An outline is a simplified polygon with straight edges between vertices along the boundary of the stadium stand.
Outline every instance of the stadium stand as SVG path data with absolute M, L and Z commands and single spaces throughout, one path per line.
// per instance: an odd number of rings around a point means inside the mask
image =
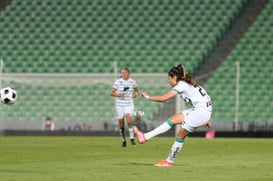
M 1 50 L 0 55 L 5 64 L 4 73 L 114 73 L 113 61 L 118 62 L 118 67 L 129 67 L 133 73 L 166 73 L 170 66 L 179 63 L 185 64 L 187 70 L 191 71 L 210 50 L 214 47 L 216 42 L 227 30 L 231 21 L 237 17 L 246 0 L 227 0 L 215 1 L 211 0 L 201 1 L 120 1 L 76 1 L 70 0 L 64 1 L 60 0 L 52 1 L 48 0 L 26 1 L 13 0 L 0 14 L 0 28 Z M 57 121 L 111 121 L 114 117 L 113 99 L 109 97 L 111 86 L 107 85 L 92 85 L 95 87 L 65 88 L 60 89 L 52 87 L 48 89 L 13 83 L 18 90 L 20 98 L 14 107 L 1 106 L 0 110 L 3 114 L 0 120 L 22 121 L 41 120 L 48 116 Z M 234 96 L 231 97 L 234 83 L 227 90 L 226 85 L 233 82 L 226 77 L 226 71 L 231 71 L 223 64 L 207 85 L 215 100 L 215 112 L 213 120 L 233 120 L 233 108 L 226 108 L 233 105 Z M 151 119 L 155 113 L 160 109 L 160 105 L 143 101 L 138 97 L 135 104 L 140 108 L 145 108 L 145 119 Z M 219 93 L 225 95 L 224 105 L 220 104 Z M 163 89 L 150 89 L 151 93 L 162 93 Z M 237 55 L 235 50 L 226 61 L 231 62 L 235 60 L 230 57 Z M 220 92 L 223 88 L 229 92 Z M 217 89 L 210 86 L 217 85 Z M 221 79 L 217 78 L 218 74 Z
M 2 47 L 6 47 L 2 55 L 6 61 L 5 72 L 12 73 L 24 72 L 75 73 L 95 73 L 110 72 L 114 70 L 108 68 L 110 61 L 118 61 L 121 67 L 125 66 L 132 67 L 132 71 L 141 73 L 150 72 L 167 72 L 159 68 L 164 64 L 168 67 L 178 62 L 183 61 L 188 69 L 192 68 L 213 45 L 221 32 L 225 31 L 226 27 L 230 20 L 235 17 L 243 1 L 195 1 L 191 3 L 184 1 L 162 1 L 154 2 L 136 1 L 132 2 L 128 1 L 86 1 L 76 2 L 71 0 L 65 1 L 27 1 L 13 1 L 1 14 L 1 33 L 4 38 Z M 143 66 L 135 71 L 133 66 L 136 61 L 142 62 Z M 93 62 L 95 66 L 89 65 L 87 69 L 82 69 L 82 63 Z M 144 66 L 150 66 L 151 61 L 154 68 L 149 69 Z M 60 63 L 52 68 L 56 62 Z
M 239 116 L 238 120 L 242 122 L 244 121 L 263 122 L 273 121 L 273 118 L 270 112 L 270 110 L 273 104 L 272 99 L 270 96 L 273 95 L 272 88 L 272 58 L 273 52 L 271 47 L 273 34 L 271 30 L 273 25 L 271 20 L 273 15 L 272 16 L 273 1 L 270 1 L 260 15 L 259 15 L 254 23 L 226 59 L 217 71 L 211 77 L 206 84 L 206 86 L 211 93 L 214 105 L 213 121 L 233 121 L 235 117 L 235 104 L 236 98 L 235 94 L 236 84 L 236 67 L 235 62 L 240 62 L 240 81 Z

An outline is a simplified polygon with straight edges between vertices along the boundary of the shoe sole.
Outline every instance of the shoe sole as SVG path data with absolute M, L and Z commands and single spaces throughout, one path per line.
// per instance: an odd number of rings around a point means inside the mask
M 165 166 L 161 165 L 153 165 L 156 167 L 173 167 L 173 165 L 163 165 Z
M 162 163 L 161 162 L 157 163 L 154 164 L 155 167 L 172 167 L 175 165 L 172 163 L 170 163 L 166 161 Z

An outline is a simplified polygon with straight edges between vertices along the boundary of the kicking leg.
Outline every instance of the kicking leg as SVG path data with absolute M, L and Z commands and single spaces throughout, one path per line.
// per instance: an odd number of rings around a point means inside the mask
M 182 123 L 184 119 L 184 115 L 181 113 L 179 113 L 174 115 L 168 119 L 163 123 L 154 129 L 147 133 L 143 133 L 135 126 L 134 125 L 134 130 L 138 138 L 139 143 L 143 144 L 148 140 L 156 136 L 166 132 L 167 131 L 173 127 L 174 127 L 175 124 L 180 124 Z

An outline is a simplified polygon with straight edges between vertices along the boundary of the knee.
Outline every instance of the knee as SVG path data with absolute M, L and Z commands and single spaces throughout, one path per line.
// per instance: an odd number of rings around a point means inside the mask
M 182 128 L 180 128 L 176 135 L 177 138 L 182 139 L 186 138 L 188 136 L 188 132 L 186 131 Z

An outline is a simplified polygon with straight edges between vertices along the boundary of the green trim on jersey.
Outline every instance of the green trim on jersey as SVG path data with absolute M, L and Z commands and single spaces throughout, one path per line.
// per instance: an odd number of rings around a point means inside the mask
M 182 93 L 178 90 L 173 88 L 172 90 L 176 91 L 179 95 L 180 94 Z

